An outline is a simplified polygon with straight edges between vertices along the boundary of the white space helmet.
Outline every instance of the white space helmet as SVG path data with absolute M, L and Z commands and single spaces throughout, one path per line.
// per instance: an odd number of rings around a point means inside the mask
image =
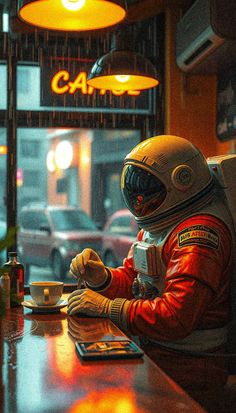
M 146 229 L 150 231 L 161 226 L 170 224 L 180 217 L 199 207 L 199 208 L 209 202 L 213 195 L 213 181 L 205 158 L 199 150 L 191 143 L 187 140 L 178 136 L 166 135 L 161 135 L 147 139 L 140 143 L 125 157 L 121 180 L 121 188 L 124 199 L 128 209 L 132 212 L 141 228 Z

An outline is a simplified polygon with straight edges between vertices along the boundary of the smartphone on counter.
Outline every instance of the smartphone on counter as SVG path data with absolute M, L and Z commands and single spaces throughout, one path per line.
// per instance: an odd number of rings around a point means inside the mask
M 76 341 L 75 344 L 78 355 L 84 360 L 96 360 L 119 359 L 123 359 L 138 358 L 142 357 L 144 353 L 143 353 L 142 349 L 137 346 L 132 340 L 118 340 L 112 341 L 107 340 L 103 341 L 85 342 Z

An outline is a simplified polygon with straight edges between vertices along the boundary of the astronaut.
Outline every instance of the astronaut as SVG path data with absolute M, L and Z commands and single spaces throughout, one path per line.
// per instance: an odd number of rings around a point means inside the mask
M 70 272 L 86 285 L 86 289 L 78 289 L 69 296 L 68 305 L 68 314 L 73 315 L 82 313 L 109 318 L 131 337 L 139 337 L 140 345 L 151 358 L 181 385 L 186 388 L 208 389 L 223 386 L 228 378 L 225 358 L 204 357 L 204 353 L 210 354 L 224 351 L 227 338 L 227 327 L 229 320 L 229 299 L 234 233 L 232 219 L 225 204 L 218 195 L 207 161 L 199 150 L 187 140 L 178 136 L 163 135 L 150 138 L 138 144 L 125 158 L 121 181 L 121 189 L 126 206 L 133 214 L 140 228 L 137 239 L 119 268 L 107 268 L 94 250 L 86 248 L 71 261 Z

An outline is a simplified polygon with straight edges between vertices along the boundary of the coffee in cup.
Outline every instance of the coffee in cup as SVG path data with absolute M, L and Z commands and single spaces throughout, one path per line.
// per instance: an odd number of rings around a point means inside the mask
M 46 306 L 55 305 L 60 299 L 62 295 L 63 291 L 64 284 L 63 282 L 51 281 L 34 281 L 36 282 L 31 282 L 29 286 L 30 290 L 30 294 L 35 303 L 40 306 Z

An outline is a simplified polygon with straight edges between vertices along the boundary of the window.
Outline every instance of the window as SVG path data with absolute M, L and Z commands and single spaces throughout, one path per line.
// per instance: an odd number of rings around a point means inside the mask
M 39 230 L 41 226 L 48 226 L 49 224 L 46 216 L 43 212 L 37 211 L 27 211 L 20 216 L 20 225 L 21 225 L 23 229 L 34 230 Z
M 15 52 L 16 74 L 16 90 L 10 103 L 16 103 L 16 134 L 7 134 L 4 128 L 7 114 L 8 74 L 15 66 L 7 68 L 6 50 L 1 50 L 2 56 L 0 74 L 2 89 L 0 96 L 0 109 L 4 111 L 0 120 L 5 137 L 14 138 L 8 154 L 17 147 L 17 156 L 12 160 L 17 161 L 17 186 L 11 176 L 7 176 L 12 190 L 17 197 L 17 208 L 10 204 L 8 212 L 21 217 L 22 208 L 34 204 L 35 210 L 40 205 L 34 201 L 39 200 L 41 205 L 66 206 L 74 206 L 85 211 L 87 215 L 102 228 L 110 215 L 125 206 L 120 191 L 120 175 L 124 158 L 141 139 L 141 131 L 147 131 L 147 135 L 157 128 L 159 134 L 163 130 L 163 104 L 162 100 L 163 86 L 149 92 L 142 92 L 138 99 L 133 96 L 121 96 L 108 92 L 103 95 L 98 92 L 93 94 L 84 92 L 82 83 L 78 82 L 75 93 L 71 93 L 69 82 L 73 82 L 84 67 L 85 60 L 96 59 L 96 49 L 103 50 L 110 38 L 91 40 L 92 47 L 87 50 L 87 39 L 80 39 L 80 49 L 75 40 L 69 36 L 64 39 L 56 37 L 49 33 L 47 37 L 48 49 L 44 55 L 45 38 L 37 33 L 24 35 L 21 41 L 14 43 L 14 38 L 6 33 L 7 46 L 12 46 Z M 31 210 L 22 219 L 17 236 L 17 248 L 22 254 L 22 261 L 29 269 L 30 278 L 26 281 L 57 279 L 60 261 L 64 263 L 61 272 L 66 283 L 74 282 L 68 273 L 70 260 L 79 252 L 79 248 L 89 246 L 99 248 L 98 244 L 100 235 L 91 228 L 91 236 L 82 231 L 86 236 L 84 240 L 74 241 L 76 225 L 73 221 L 59 217 L 55 218 L 64 230 L 65 234 L 58 239 L 57 250 L 51 234 L 46 231 L 38 231 L 39 225 L 48 225 L 39 214 Z M 164 35 L 164 14 L 139 24 L 142 42 L 137 42 L 141 53 L 144 46 L 148 45 L 148 57 L 153 58 L 153 64 L 157 63 L 162 75 Z M 71 61 L 69 74 L 70 78 L 64 84 L 70 88 L 61 94 L 51 94 L 51 79 L 62 69 L 66 61 Z M 71 164 L 66 170 L 60 167 L 57 157 L 57 146 L 63 140 L 69 141 L 73 147 L 73 159 Z M 28 228 L 33 238 L 36 231 L 41 246 L 35 246 L 29 241 L 29 255 L 19 244 L 21 229 L 23 240 Z M 132 234 L 132 223 L 120 222 L 116 223 L 119 233 Z M 3 179 L 0 200 L 4 212 L 6 196 L 6 179 Z M 1 156 L 0 169 L 6 171 L 6 156 Z M 84 227 L 88 224 L 83 216 L 82 222 L 77 216 L 80 226 Z M 73 250 L 70 256 L 64 256 L 72 242 Z M 57 182 L 67 183 L 59 192 Z M 15 76 L 8 79 L 12 81 L 12 90 L 15 85 Z M 65 54 L 69 59 L 57 59 Z M 72 231 L 65 231 L 69 224 Z M 49 76 L 43 76 L 47 68 Z M 69 239 L 65 243 L 65 235 Z M 38 256 L 42 253 L 42 261 Z M 150 43 L 152 36 L 155 41 Z M 48 254 L 52 247 L 53 253 Z
M 24 186 L 27 187 L 35 187 L 36 185 L 39 186 L 40 182 L 40 173 L 38 171 L 30 170 L 25 170 L 23 176 L 24 182 Z
M 7 66 L 3 64 L 1 64 L 0 67 L 0 73 L 1 85 L 0 102 L 0 107 L 1 111 L 3 109 L 5 110 L 7 107 Z
M 31 74 L 32 72 L 26 69 L 28 68 L 23 66 L 21 67 L 20 68 L 20 80 L 18 83 L 18 92 L 21 93 L 28 93 L 29 91 L 29 86 L 31 79 L 30 80 Z
M 69 211 L 61 210 L 62 211 L 57 210 L 59 211 L 54 211 L 50 213 L 55 230 L 60 231 L 69 231 L 88 230 L 92 231 L 91 230 L 95 231 L 97 229 L 96 226 L 90 218 L 82 211 L 72 211 L 74 210 Z
M 40 155 L 40 142 L 35 140 L 30 140 L 22 139 L 20 143 L 20 153 L 22 157 L 29 158 L 38 158 Z
M 128 216 L 122 216 L 124 217 L 119 217 L 115 219 L 114 220 L 110 226 L 109 231 L 113 233 L 125 235 L 136 235 L 136 233 L 132 227 L 131 224 L 132 217 Z

